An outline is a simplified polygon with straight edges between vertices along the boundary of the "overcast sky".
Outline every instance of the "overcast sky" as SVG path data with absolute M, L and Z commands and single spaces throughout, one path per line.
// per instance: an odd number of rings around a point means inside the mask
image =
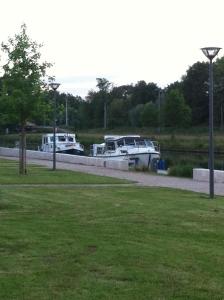
M 205 61 L 206 59 L 200 50 L 201 47 L 212 46 L 218 46 L 224 48 L 224 0 L 100 0 L 6 0 L 2 0 L 0 24 L 1 31 L 0 40 L 6 42 L 8 38 L 19 32 L 22 23 L 26 23 L 29 35 L 31 39 L 44 44 L 41 51 L 43 59 L 55 64 L 48 73 L 55 76 L 57 81 L 61 83 L 60 91 L 85 96 L 90 89 L 96 89 L 96 78 L 105 77 L 116 86 L 134 83 L 140 80 L 157 83 L 160 88 L 180 79 L 185 73 L 189 66 L 198 61 Z M 224 50 L 220 50 L 219 58 L 224 55 Z

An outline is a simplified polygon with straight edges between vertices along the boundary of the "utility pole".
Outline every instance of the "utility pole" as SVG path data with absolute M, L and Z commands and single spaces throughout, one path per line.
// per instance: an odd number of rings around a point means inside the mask
M 104 103 L 104 129 L 108 128 L 107 127 L 107 102 L 105 98 Z
M 66 106 L 65 104 L 65 114 L 66 112 L 65 118 L 66 128 L 68 125 L 68 98 L 66 94 L 65 102 Z

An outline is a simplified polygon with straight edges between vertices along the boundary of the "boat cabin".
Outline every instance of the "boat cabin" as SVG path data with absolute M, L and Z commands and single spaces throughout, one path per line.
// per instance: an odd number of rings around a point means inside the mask
M 69 147 L 76 144 L 76 135 L 74 134 L 60 133 L 56 133 L 55 137 L 56 147 L 56 151 L 60 149 L 64 146 L 65 147 Z M 52 152 L 53 150 L 54 135 L 52 134 L 46 134 L 42 136 L 42 140 L 41 151 L 48 152 Z

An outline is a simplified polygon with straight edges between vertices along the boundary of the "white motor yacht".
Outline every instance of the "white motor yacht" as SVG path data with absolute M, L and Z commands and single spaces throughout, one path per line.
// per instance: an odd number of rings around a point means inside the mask
M 130 166 L 140 167 L 144 167 L 148 168 L 152 170 L 156 170 L 158 161 L 160 158 L 160 151 L 158 143 L 147 138 L 141 137 L 138 135 L 121 135 L 123 136 L 115 135 L 106 135 L 104 138 L 104 142 L 100 144 L 93 144 L 90 152 L 91 156 L 109 159 L 127 159 Z
M 63 153 L 77 155 L 84 155 L 84 148 L 76 139 L 76 135 L 71 133 L 56 133 L 55 136 L 56 149 L 56 153 Z M 48 152 L 53 152 L 53 145 L 54 137 L 53 133 L 49 134 L 46 134 L 42 136 L 42 144 L 40 148 L 41 151 Z

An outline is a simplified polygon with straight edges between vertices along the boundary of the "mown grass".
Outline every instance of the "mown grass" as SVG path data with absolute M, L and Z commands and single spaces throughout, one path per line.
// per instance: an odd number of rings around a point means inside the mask
M 126 183 L 129 181 L 113 178 L 93 175 L 89 174 L 89 175 L 83 173 L 71 171 L 66 171 L 57 169 L 56 171 L 52 171 L 52 170 L 44 167 L 33 165 L 27 165 L 27 175 L 19 175 L 18 172 L 19 167 L 18 166 L 18 161 L 11 161 L 3 159 L 0 159 L 0 184 L 113 184 Z
M 144 299 L 223 299 L 224 291 L 223 279 L 224 275 L 224 199 L 218 196 L 213 202 L 205 195 L 168 189 L 107 186 L 99 188 L 87 187 L 83 188 L 63 187 L 58 180 L 58 189 L 41 187 L 30 189 L 0 188 L 0 299 L 58 299 L 98 300 L 105 299 L 127 300 Z

